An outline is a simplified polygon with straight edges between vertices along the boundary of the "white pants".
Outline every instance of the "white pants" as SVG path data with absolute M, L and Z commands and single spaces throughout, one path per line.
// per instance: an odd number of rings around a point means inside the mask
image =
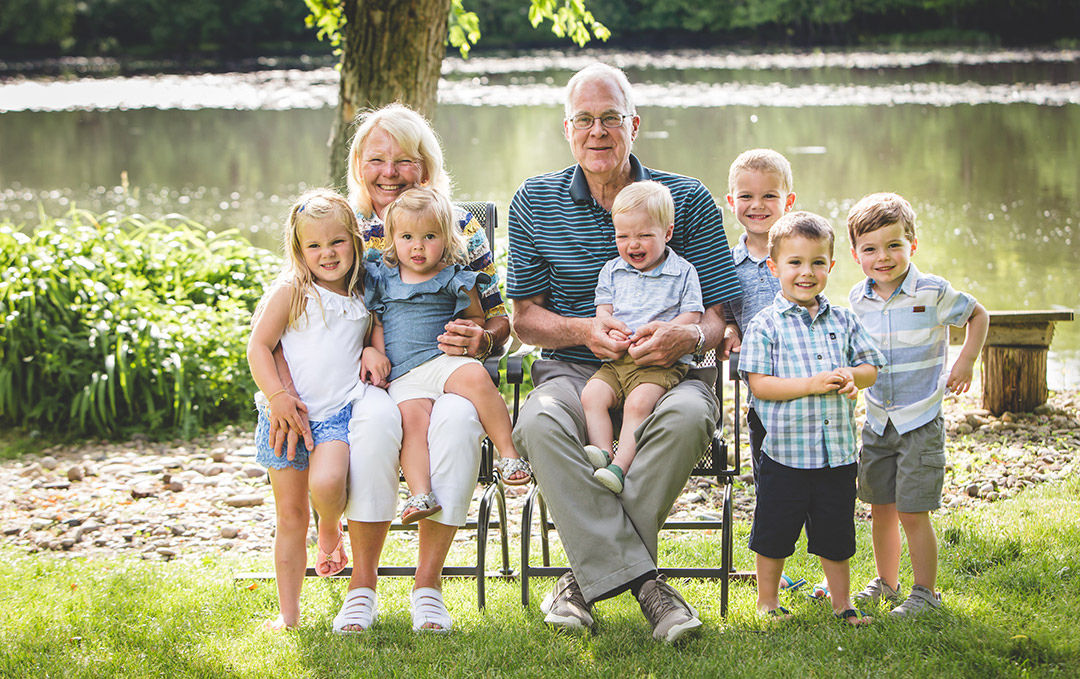
M 385 390 L 370 387 L 354 402 L 349 428 L 350 449 L 349 498 L 344 514 L 346 520 L 364 522 L 392 521 L 397 515 L 399 481 L 399 462 L 402 434 L 399 410 Z M 468 400 L 458 395 L 446 394 L 436 400 L 432 410 L 428 434 L 432 489 L 443 509 L 429 519 L 448 525 L 463 526 L 477 482 L 480 460 L 480 444 L 485 434 L 474 407 Z

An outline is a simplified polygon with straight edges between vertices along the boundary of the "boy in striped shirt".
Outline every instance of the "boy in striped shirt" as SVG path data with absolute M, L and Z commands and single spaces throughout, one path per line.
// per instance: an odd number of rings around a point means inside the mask
M 868 278 L 851 289 L 850 304 L 889 361 L 866 396 L 867 418 L 863 429 L 858 481 L 858 497 L 872 507 L 872 539 L 877 574 L 855 598 L 863 604 L 877 604 L 882 599 L 898 605 L 889 612 L 893 616 L 905 616 L 940 607 L 940 595 L 936 591 L 938 547 L 929 512 L 939 507 L 945 466 L 942 402 L 946 390 L 959 394 L 968 391 L 973 375 L 973 366 L 985 340 L 990 317 L 971 295 L 954 290 L 944 278 L 921 273 L 909 260 L 916 250 L 915 214 L 907 200 L 891 192 L 867 195 L 851 208 L 847 221 L 851 252 Z M 907 539 L 912 566 L 913 584 L 910 595 L 904 601 L 898 576 L 901 551 L 900 524 Z M 949 326 L 967 326 L 965 342 L 951 371 L 945 372 Z

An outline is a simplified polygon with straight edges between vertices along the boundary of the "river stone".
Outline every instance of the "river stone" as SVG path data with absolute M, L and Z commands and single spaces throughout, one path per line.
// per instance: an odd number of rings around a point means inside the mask
M 84 468 L 80 465 L 74 465 L 67 470 L 66 476 L 69 481 L 74 482 L 82 481 L 85 477 L 85 473 Z
M 51 456 L 45 456 L 41 458 L 40 463 L 41 467 L 47 470 L 51 471 L 56 469 L 58 465 L 58 462 L 55 457 Z
M 264 501 L 264 497 L 261 495 L 248 494 L 246 495 L 235 495 L 230 497 L 225 500 L 225 504 L 231 507 L 249 507 L 262 505 Z
M 233 539 L 238 537 L 239 533 L 239 529 L 235 527 L 231 526 L 226 526 L 221 528 L 220 533 L 220 537 L 227 539 Z
M 154 496 L 157 492 L 156 484 L 146 483 L 139 483 L 130 487 L 130 493 L 133 499 L 141 499 Z

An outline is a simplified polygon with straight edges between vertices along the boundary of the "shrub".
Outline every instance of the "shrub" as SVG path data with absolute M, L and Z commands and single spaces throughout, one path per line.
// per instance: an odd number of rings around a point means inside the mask
M 207 425 L 233 420 L 250 408 L 254 386 L 244 357 L 250 317 L 264 289 L 279 268 L 277 255 L 252 246 L 235 232 L 214 233 L 180 216 L 145 223 L 140 217 L 95 216 L 75 210 L 61 220 L 42 219 L 42 226 L 31 236 L 20 232 L 10 223 L 0 224 L 0 266 L 6 273 L 0 281 L 0 423 L 62 434 L 119 436 L 137 430 L 154 437 L 189 436 Z

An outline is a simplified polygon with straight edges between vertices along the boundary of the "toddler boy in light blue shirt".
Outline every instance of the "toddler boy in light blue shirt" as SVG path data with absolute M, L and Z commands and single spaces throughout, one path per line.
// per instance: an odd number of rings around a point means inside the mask
M 639 181 L 619 191 L 612 206 L 612 219 L 619 256 L 607 262 L 601 270 L 596 291 L 596 317 L 613 317 L 622 327 L 608 331 L 616 341 L 635 341 L 641 328 L 653 321 L 698 324 L 704 311 L 699 280 L 695 268 L 666 245 L 673 235 L 674 204 L 670 191 L 657 181 Z M 588 380 L 581 394 L 589 443 L 584 449 L 599 482 L 615 494 L 622 492 L 626 475 L 636 453 L 635 430 L 652 412 L 660 398 L 683 379 L 688 371 L 690 356 L 684 356 L 672 366 L 638 366 L 628 353 L 616 360 L 606 363 Z M 616 454 L 611 456 L 614 435 L 610 410 L 621 405 L 623 413 Z M 698 327 L 699 347 L 704 344 L 704 332 Z

